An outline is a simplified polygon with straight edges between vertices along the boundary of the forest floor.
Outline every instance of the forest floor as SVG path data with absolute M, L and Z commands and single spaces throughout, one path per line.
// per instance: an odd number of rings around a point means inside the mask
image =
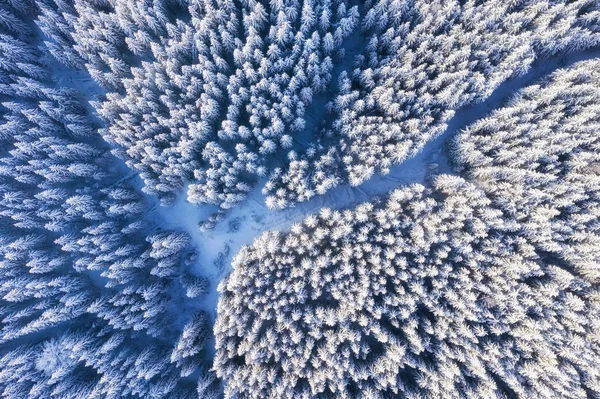
M 444 133 L 427 143 L 417 155 L 391 168 L 390 174 L 375 176 L 355 188 L 347 184 L 338 186 L 324 195 L 316 196 L 310 200 L 282 210 L 271 210 L 267 208 L 261 190 L 265 182 L 259 182 L 245 200 L 227 213 L 225 218 L 211 231 L 201 232 L 197 225 L 213 211 L 214 207 L 198 207 L 185 201 L 185 190 L 181 192 L 175 204 L 169 207 L 155 207 L 164 227 L 184 230 L 189 233 L 200 256 L 192 272 L 209 278 L 211 285 L 209 294 L 198 301 L 198 308 L 206 310 L 214 321 L 218 298 L 217 285 L 230 272 L 232 259 L 244 245 L 249 245 L 264 232 L 272 230 L 287 231 L 293 223 L 302 221 L 308 215 L 318 213 L 321 208 L 343 209 L 350 208 L 359 203 L 383 198 L 392 190 L 405 185 L 416 184 L 428 185 L 428 178 L 431 174 L 453 173 L 447 155 L 445 146 L 448 141 L 464 128 L 501 107 L 520 89 L 540 81 L 556 70 L 578 62 L 600 56 L 600 49 L 565 56 L 536 60 L 530 69 L 526 74 L 503 83 L 484 101 L 457 111 L 449 123 Z

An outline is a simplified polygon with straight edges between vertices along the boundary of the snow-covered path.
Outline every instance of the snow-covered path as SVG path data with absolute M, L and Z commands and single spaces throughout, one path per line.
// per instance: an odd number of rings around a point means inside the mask
M 199 223 L 214 210 L 214 207 L 198 207 L 185 202 L 185 192 L 181 193 L 173 207 L 156 207 L 157 216 L 165 227 L 185 230 L 190 234 L 199 253 L 198 261 L 194 268 L 196 274 L 208 277 L 212 281 L 209 295 L 199 300 L 198 307 L 206 310 L 214 320 L 218 298 L 216 289 L 219 282 L 230 270 L 232 257 L 245 245 L 249 244 L 264 232 L 270 230 L 287 231 L 293 223 L 301 221 L 309 214 L 316 213 L 322 208 L 344 209 L 361 202 L 368 201 L 384 196 L 392 190 L 401 186 L 416 183 L 427 184 L 428 171 L 433 164 L 437 164 L 437 172 L 451 173 L 445 150 L 445 143 L 454 135 L 470 124 L 500 107 L 518 90 L 542 79 L 557 69 L 566 67 L 576 62 L 600 56 L 600 49 L 566 56 L 536 61 L 528 73 L 518 78 L 508 81 L 501 85 L 483 102 L 458 111 L 449 123 L 444 133 L 426 144 L 417 155 L 392 168 L 388 175 L 376 175 L 364 183 L 356 187 L 341 185 L 323 195 L 314 197 L 308 201 L 283 210 L 269 210 L 265 205 L 261 189 L 265 182 L 260 182 L 243 202 L 227 213 L 226 217 L 211 231 L 201 232 L 198 227 Z

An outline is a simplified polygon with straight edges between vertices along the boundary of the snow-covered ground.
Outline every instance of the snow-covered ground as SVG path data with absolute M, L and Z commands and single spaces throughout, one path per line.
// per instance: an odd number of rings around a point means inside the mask
M 260 182 L 245 200 L 235 208 L 229 211 L 224 219 L 211 231 L 201 232 L 197 225 L 216 209 L 211 206 L 196 206 L 185 201 L 185 190 L 180 194 L 175 204 L 169 207 L 156 206 L 155 210 L 164 227 L 184 230 L 189 233 L 199 254 L 198 260 L 193 269 L 194 274 L 206 276 L 212 281 L 209 295 L 198 300 L 198 307 L 207 311 L 215 319 L 218 298 L 217 285 L 230 270 L 232 259 L 244 245 L 249 244 L 264 232 L 270 230 L 287 231 L 293 223 L 301 221 L 309 214 L 316 213 L 323 207 L 338 209 L 348 208 L 358 203 L 382 198 L 390 191 L 401 186 L 416 183 L 427 184 L 427 177 L 431 171 L 438 173 L 452 173 L 445 151 L 445 143 L 454 135 L 473 122 L 485 116 L 495 109 L 501 106 L 519 89 L 534 83 L 556 70 L 582 60 L 594 58 L 600 56 L 600 50 L 575 54 L 568 57 L 558 57 L 536 61 L 528 73 L 518 78 L 513 79 L 499 86 L 486 101 L 458 111 L 452 119 L 444 133 L 428 143 L 417 155 L 392 168 L 388 175 L 376 175 L 364 183 L 356 187 L 341 185 L 323 195 L 314 197 L 308 201 L 283 210 L 271 210 L 266 207 L 261 190 L 264 182 Z

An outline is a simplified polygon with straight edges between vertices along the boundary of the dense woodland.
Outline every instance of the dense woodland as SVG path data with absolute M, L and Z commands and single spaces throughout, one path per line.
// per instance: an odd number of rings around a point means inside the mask
M 86 109 L 82 93 L 54 85 L 48 74 L 52 67 L 44 63 L 44 54 L 33 44 L 35 32 L 27 17 L 36 7 L 19 1 L 12 5 L 4 4 L 0 11 L 6 32 L 0 36 L 0 96 L 1 100 L 0 149 L 0 396 L 7 398 L 116 398 L 126 397 L 157 398 L 189 398 L 198 388 L 201 397 L 210 397 L 216 387 L 206 372 L 200 372 L 203 345 L 211 333 L 207 317 L 201 312 L 182 322 L 175 310 L 181 307 L 187 293 L 199 297 L 209 283 L 200 277 L 188 275 L 186 267 L 194 258 L 186 232 L 164 231 L 146 216 L 150 206 L 124 176 L 125 168 L 117 168 L 120 163 L 97 133 L 98 128 Z
M 428 141 L 443 132 L 457 109 L 484 100 L 503 82 L 525 73 L 535 59 L 578 51 L 599 45 L 600 37 L 598 1 L 441 1 L 419 0 L 411 1 L 381 0 L 365 2 L 361 31 L 365 43 L 364 50 L 353 62 L 353 69 L 340 74 L 337 89 L 329 106 L 332 111 L 331 122 L 322 129 L 323 140 L 300 154 L 294 153 L 287 167 L 275 169 L 263 190 L 267 197 L 267 204 L 273 208 L 282 208 L 324 193 L 339 184 L 346 183 L 356 186 L 368 179 L 375 173 L 388 173 L 390 167 L 416 155 Z
M 342 182 L 356 185 L 417 153 L 427 141 L 442 132 L 456 109 L 486 98 L 501 82 L 525 72 L 535 58 L 580 51 L 599 44 L 597 0 L 561 1 L 520 0 L 515 2 L 372 0 L 361 2 L 346 1 L 167 0 L 74 0 L 44 0 L 39 25 L 48 38 L 48 47 L 63 63 L 85 69 L 108 93 L 95 107 L 107 123 L 103 138 L 119 147 L 118 153 L 144 178 L 146 192 L 159 196 L 165 204 L 172 203 L 177 192 L 187 186 L 187 199 L 194 203 L 218 205 L 221 209 L 202 226 L 208 230 L 221 220 L 224 211 L 242 201 L 255 184 L 269 177 L 263 189 L 269 207 L 282 208 L 326 192 Z M 346 58 L 346 47 L 354 49 Z
M 234 257 L 231 273 L 219 286 L 218 318 L 208 301 L 219 280 L 199 261 L 201 242 L 252 194 L 273 213 L 332 191 L 335 186 L 356 186 L 413 156 L 444 131 L 457 111 L 488 98 L 501 84 L 527 72 L 535 61 L 599 50 L 600 1 L 589 0 L 0 0 L 0 398 L 241 398 L 600 398 L 600 135 L 600 60 L 583 61 L 535 82 L 443 144 L 452 170 L 430 171 L 427 181 L 401 188 L 346 210 L 327 207 L 282 231 L 266 232 Z M 165 220 L 182 199 L 196 205 L 202 221 L 193 231 Z M 226 232 L 232 235 L 251 218 L 243 215 Z M 225 235 L 219 263 L 230 260 Z
M 231 276 L 220 285 L 219 317 L 216 324 L 217 350 L 215 368 L 226 384 L 226 397 L 252 398 L 277 397 L 396 398 L 446 397 L 459 398 L 600 398 L 600 374 L 596 366 L 600 360 L 600 301 L 598 261 L 600 257 L 600 111 L 600 61 L 588 61 L 555 73 L 549 81 L 526 88 L 506 106 L 461 132 L 451 146 L 457 169 L 464 177 L 445 175 L 434 177 L 431 188 L 415 185 L 396 190 L 383 203 L 364 203 L 352 210 L 339 211 L 325 208 L 292 227 L 289 233 L 268 232 L 237 254 Z
M 293 147 L 294 136 L 303 132 L 306 126 L 306 111 L 314 97 L 328 88 L 334 63 L 343 56 L 342 41 L 358 26 L 358 6 L 338 0 L 292 2 L 274 1 L 269 2 L 220 0 L 186 1 L 151 0 L 139 1 L 78 0 L 71 2 L 47 0 L 41 27 L 49 39 L 49 47 L 64 63 L 86 69 L 107 92 L 106 99 L 97 103 L 96 108 L 108 125 L 103 137 L 118 146 L 128 165 L 136 169 L 145 182 L 145 191 L 157 195 L 167 204 L 173 201 L 175 193 L 189 183 L 187 198 L 193 203 L 216 204 L 224 211 L 242 200 L 260 177 L 267 175 L 269 166 L 283 150 Z M 217 213 L 204 227 L 209 228 L 222 217 Z

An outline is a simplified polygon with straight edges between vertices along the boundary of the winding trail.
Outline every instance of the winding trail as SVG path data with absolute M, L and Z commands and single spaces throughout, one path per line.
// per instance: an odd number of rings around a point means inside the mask
M 225 218 L 211 231 L 201 232 L 197 225 L 215 209 L 207 206 L 198 207 L 185 201 L 185 191 L 181 192 L 175 204 L 170 207 L 156 207 L 157 216 L 163 227 L 186 230 L 190 235 L 199 253 L 199 258 L 193 269 L 194 273 L 208 277 L 212 281 L 209 294 L 198 301 L 197 308 L 206 310 L 214 320 L 218 301 L 217 285 L 230 271 L 232 259 L 244 245 L 251 244 L 253 240 L 266 231 L 273 230 L 287 231 L 293 223 L 301 221 L 310 214 L 317 213 L 322 208 L 343 209 L 352 207 L 359 203 L 383 198 L 392 190 L 405 185 L 416 184 L 426 184 L 430 173 L 452 173 L 445 149 L 445 143 L 464 128 L 503 105 L 520 89 L 542 80 L 556 70 L 567 67 L 577 62 L 600 57 L 600 48 L 579 53 L 536 60 L 526 74 L 503 83 L 484 101 L 457 111 L 448 124 L 445 132 L 427 143 L 417 155 L 391 168 L 390 174 L 384 175 L 378 174 L 357 187 L 353 187 L 348 184 L 338 186 L 324 195 L 316 196 L 310 200 L 282 210 L 271 210 L 266 207 L 261 190 L 266 180 L 258 183 L 247 198 L 236 207 L 228 212 Z M 213 351 L 209 350 L 207 355 L 211 356 Z

